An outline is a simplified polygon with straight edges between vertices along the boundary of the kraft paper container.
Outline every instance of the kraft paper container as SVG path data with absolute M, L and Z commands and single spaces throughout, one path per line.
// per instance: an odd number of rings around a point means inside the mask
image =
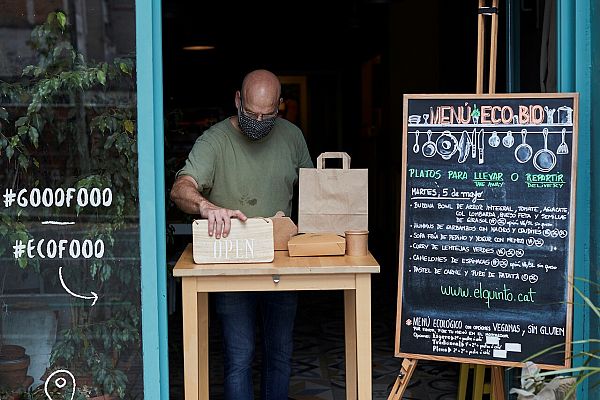
M 352 256 L 366 256 L 368 252 L 368 231 L 364 230 L 350 231 L 345 231 L 346 243 L 346 254 Z
M 333 233 L 309 233 L 297 235 L 291 238 L 288 243 L 289 256 L 319 256 L 344 255 L 345 249 L 345 239 Z

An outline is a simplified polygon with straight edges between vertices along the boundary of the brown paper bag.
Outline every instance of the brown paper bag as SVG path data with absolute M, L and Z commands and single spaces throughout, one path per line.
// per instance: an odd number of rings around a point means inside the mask
M 317 169 L 311 169 L 301 168 L 299 174 L 299 196 L 298 229 L 300 233 L 334 232 L 339 235 L 344 235 L 345 230 L 368 230 L 368 169 L 350 169 L 350 156 L 343 152 L 328 152 L 320 155 L 317 160 Z M 341 158 L 343 162 L 343 169 L 326 169 L 324 163 L 327 158 Z

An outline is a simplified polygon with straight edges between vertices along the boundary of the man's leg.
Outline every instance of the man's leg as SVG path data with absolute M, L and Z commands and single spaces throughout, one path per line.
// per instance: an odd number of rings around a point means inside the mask
M 256 293 L 241 292 L 239 293 L 215 293 L 214 298 L 216 311 L 221 321 L 223 334 L 224 362 L 224 392 L 226 400 L 253 400 L 252 363 L 254 355 L 254 332 L 257 304 Z
M 261 380 L 261 400 L 287 400 L 291 370 L 291 361 L 293 349 L 293 330 L 297 304 L 297 292 L 264 292 L 261 296 L 260 304 L 261 309 L 263 336 L 263 358 Z

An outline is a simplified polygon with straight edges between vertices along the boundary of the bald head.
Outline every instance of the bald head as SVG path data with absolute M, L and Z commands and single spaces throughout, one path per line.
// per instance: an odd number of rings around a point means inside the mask
M 246 110 L 259 114 L 269 114 L 278 108 L 280 100 L 281 86 L 278 78 L 272 72 L 262 69 L 249 72 L 243 80 L 241 90 L 236 97 L 236 106 L 239 107 L 239 102 L 241 99 Z

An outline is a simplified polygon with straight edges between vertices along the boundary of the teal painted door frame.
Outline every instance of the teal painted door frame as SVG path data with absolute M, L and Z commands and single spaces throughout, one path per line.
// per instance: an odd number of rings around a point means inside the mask
M 599 232 L 598 205 L 598 192 L 600 188 L 600 174 L 594 172 L 598 161 L 596 156 L 600 154 L 600 147 L 597 138 L 600 133 L 599 118 L 592 110 L 599 110 L 599 73 L 600 61 L 598 55 L 591 50 L 600 45 L 599 33 L 600 27 L 598 6 L 595 0 L 558 0 L 558 64 L 559 69 L 558 82 L 559 90 L 565 92 L 575 91 L 580 93 L 579 110 L 579 124 L 576 221 L 575 277 L 598 282 L 598 260 L 597 239 Z M 575 295 L 574 301 L 573 334 L 574 341 L 597 338 L 598 327 L 596 319 L 579 296 Z M 589 384 L 580 385 L 577 396 L 587 400 L 592 389 L 597 394 L 598 388 L 591 389 Z M 590 285 L 581 281 L 575 281 L 576 286 L 590 297 Z M 573 346 L 574 353 L 593 350 L 588 343 Z M 574 360 L 574 366 L 580 366 L 583 360 L 579 358 Z M 592 299 L 597 304 L 598 298 L 596 294 Z
M 136 47 L 137 51 L 138 147 L 140 214 L 140 227 L 142 290 L 142 327 L 144 390 L 144 398 L 148 400 L 169 399 L 166 291 L 166 243 L 164 155 L 162 68 L 161 0 L 136 0 Z

